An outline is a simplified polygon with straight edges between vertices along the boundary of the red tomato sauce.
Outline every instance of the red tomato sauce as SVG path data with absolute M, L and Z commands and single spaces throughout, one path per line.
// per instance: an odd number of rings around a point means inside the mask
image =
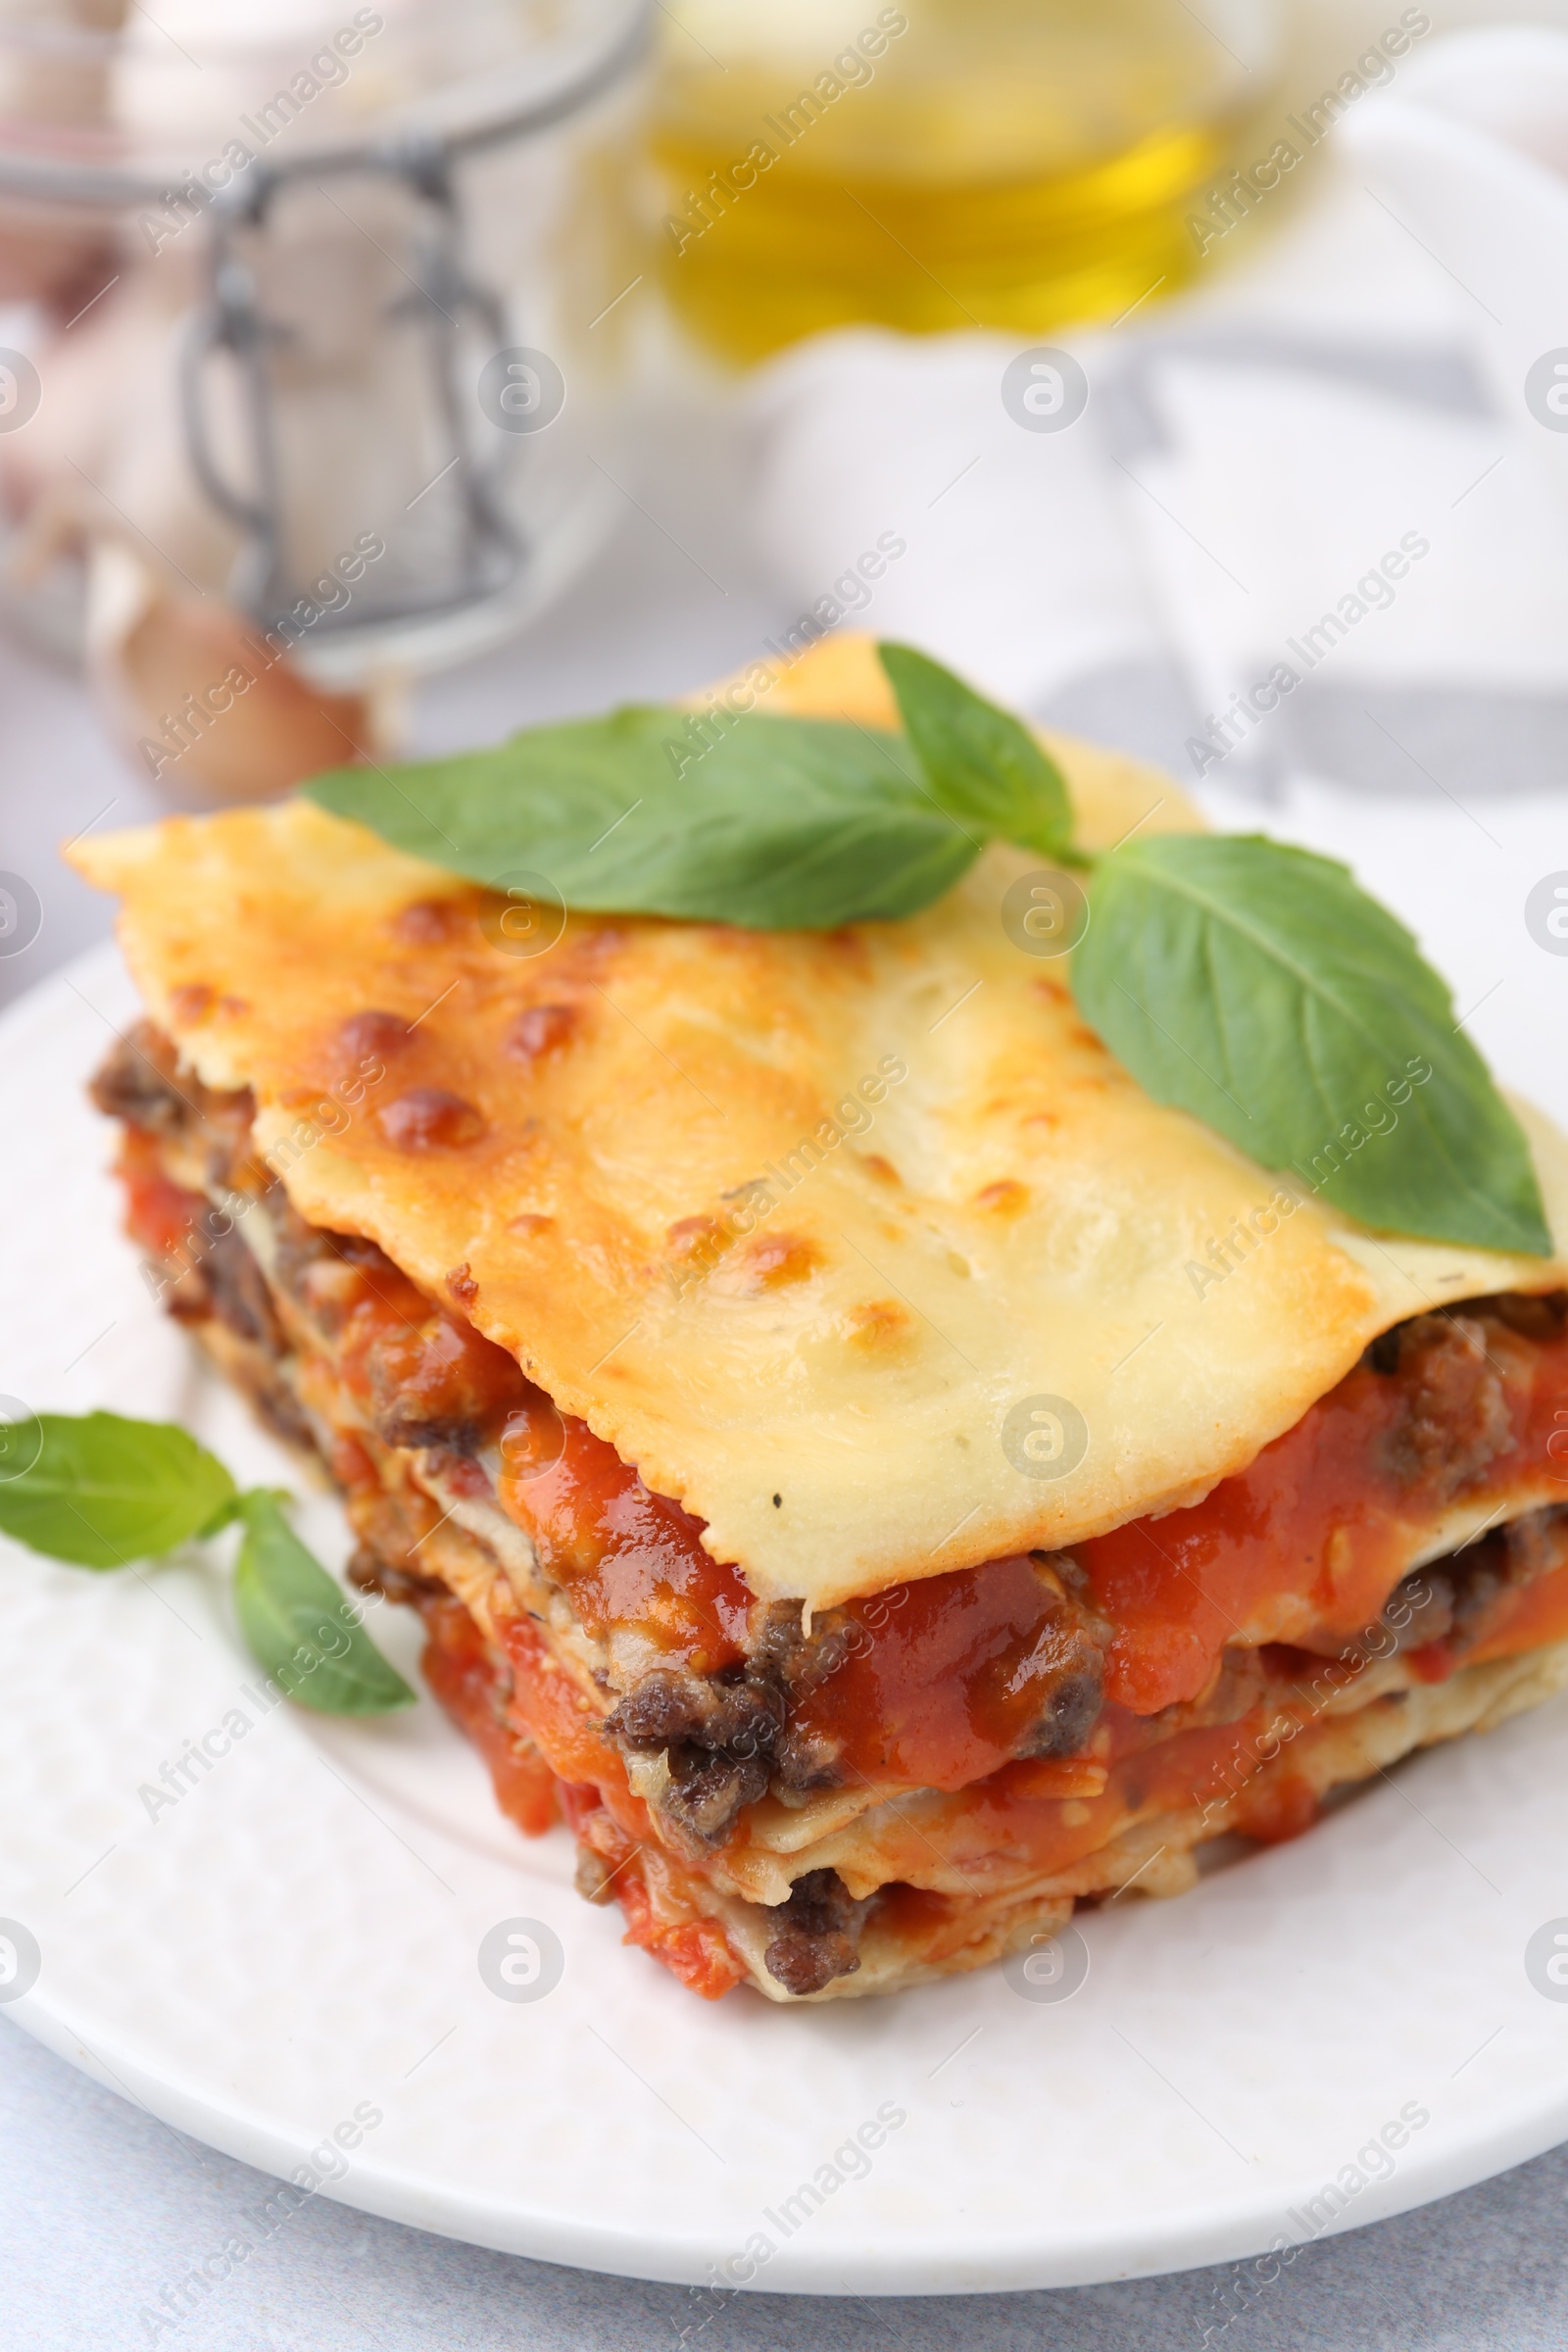
M 1102 1608 L 1117 1629 L 1107 1661 L 1107 1695 L 1145 1714 L 1196 1695 L 1203 1689 L 1226 1642 L 1257 1635 L 1250 1621 L 1282 1592 L 1307 1598 L 1322 1630 L 1348 1640 L 1375 1620 L 1435 1506 L 1433 1486 L 1396 1474 L 1388 1442 L 1403 1407 L 1397 1383 L 1359 1365 L 1245 1471 L 1220 1483 L 1200 1504 L 1152 1519 L 1141 1519 L 1076 1548 Z M 1482 1524 L 1491 1502 L 1549 1473 L 1548 1444 L 1568 1403 L 1568 1338 L 1532 1344 L 1533 1375 L 1506 1390 L 1515 1435 L 1512 1446 L 1493 1460 L 1466 1498 Z
M 1324 1696 L 1355 1680 L 1357 1667 L 1269 1644 L 1251 1662 L 1264 1695 L 1234 1722 L 1172 1733 L 1161 1719 L 1107 1701 L 1093 1741 L 1106 1777 L 1099 1793 L 1061 1796 L 1055 1787 L 1068 1766 L 1011 1761 L 940 1800 L 940 1815 L 889 1826 L 878 1838 L 886 1863 L 916 1881 L 939 1851 L 946 1862 L 974 1869 L 979 1892 L 989 1864 L 1013 1873 L 1020 1859 L 1039 1874 L 1067 1871 L 1146 1814 L 1207 1806 L 1214 1822 L 1272 1843 L 1298 1836 L 1316 1820 L 1320 1801 L 1304 1771 L 1291 1769 L 1322 1718 Z M 444 1598 L 424 1605 L 431 1645 L 424 1662 L 427 1679 L 490 1762 L 502 1808 L 527 1830 L 544 1827 L 549 1803 L 536 1774 L 546 1766 L 561 1778 L 555 1795 L 576 1837 L 597 1855 L 627 1923 L 627 1937 L 707 1998 L 718 1998 L 745 1975 L 717 1920 L 705 1913 L 702 1880 L 661 1853 L 649 1815 L 628 1785 L 622 1758 L 603 1738 L 594 1707 L 554 1660 L 532 1620 L 514 1619 L 503 1629 L 510 1693 L 466 1610 Z M 1502 1621 L 1465 1663 L 1568 1637 L 1568 1567 L 1502 1600 Z M 910 1947 L 941 1954 L 948 1899 L 896 1880 L 880 1917 L 884 1932 L 906 1928 Z M 520 1763 L 508 1726 L 535 1743 L 544 1766 Z M 1298 1727 L 1300 1750 L 1280 1736 L 1282 1713 Z M 961 1904 L 949 1941 L 962 1942 L 967 1932 Z M 1434 1680 L 1457 1661 L 1430 1659 Z
M 1040 1580 L 1027 1556 L 1016 1555 L 968 1571 L 934 1577 L 848 1604 L 844 1615 L 859 1630 L 847 1661 L 795 1710 L 804 1728 L 831 1736 L 848 1769 L 863 1778 L 948 1790 L 959 1788 L 997 1769 L 1012 1755 L 1043 1709 L 1043 1676 L 1052 1663 L 1053 1630 Z
M 577 1418 L 562 1416 L 536 1389 L 502 1437 L 502 1471 L 498 1492 L 503 1507 L 532 1537 L 548 1574 L 565 1587 L 579 1621 L 601 1640 L 618 1626 L 635 1627 L 661 1645 L 673 1660 L 704 1673 L 741 1664 L 753 1596 L 737 1569 L 715 1562 L 701 1544 L 702 1524 L 674 1501 L 650 1492 L 635 1471 Z
M 332 1319 L 339 1318 L 333 1356 L 346 1386 L 357 1398 L 378 1412 L 394 1412 L 412 1426 L 468 1426 L 481 1438 L 496 1431 L 527 1388 L 514 1357 L 484 1338 L 463 1315 L 440 1308 L 385 1259 L 367 1265 L 333 1266 Z
M 559 1818 L 556 1775 L 530 1739 L 520 1739 L 507 1719 L 498 1675 L 480 1630 L 465 1604 L 455 1598 L 429 1598 L 421 1607 L 427 1639 L 421 1669 L 435 1696 L 479 1751 L 490 1770 L 500 1807 L 526 1835 L 540 1835 Z
M 1266 1608 L 1283 1593 L 1306 1600 L 1315 1630 L 1348 1641 L 1375 1621 L 1435 1504 L 1432 1488 L 1396 1467 L 1390 1441 L 1406 1403 L 1396 1381 L 1360 1365 L 1250 1466 L 1191 1508 L 1141 1520 L 1074 1548 L 1113 1633 L 1104 1672 L 1106 1699 L 1144 1717 L 1200 1694 L 1229 1643 L 1267 1636 Z M 844 1614 L 860 1630 L 844 1664 L 800 1706 L 799 1721 L 835 1737 L 847 1766 L 866 1778 L 954 1790 L 996 1771 L 1040 1710 L 1039 1676 L 1048 1664 L 1051 1604 L 1023 1556 L 895 1587 L 848 1605 Z M 644 1485 L 583 1423 L 561 1417 L 555 1467 L 500 1483 L 503 1505 L 531 1535 L 591 1631 L 635 1624 L 700 1672 L 739 1663 L 751 1597 L 737 1571 L 712 1561 L 700 1544 L 702 1523 Z M 1551 1439 L 1568 1420 L 1568 1337 L 1532 1344 L 1529 1376 L 1508 1384 L 1516 1442 L 1492 1462 L 1467 1498 L 1482 1521 L 1491 1499 L 1541 1474 Z M 535 1391 L 530 1414 L 550 1417 L 555 1409 Z
M 163 1171 L 159 1139 L 132 1126 L 123 1128 L 117 1168 L 125 1196 L 125 1230 L 153 1261 L 167 1265 L 198 1253 L 211 1209 L 206 1196 L 181 1187 Z

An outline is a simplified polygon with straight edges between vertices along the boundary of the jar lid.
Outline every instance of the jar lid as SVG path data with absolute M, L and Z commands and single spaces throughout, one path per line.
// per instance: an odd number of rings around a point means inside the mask
M 161 0 L 157 19 L 123 0 L 65 0 L 48 20 L 0 21 L 0 195 L 78 208 L 117 209 L 157 200 L 222 159 L 231 172 L 256 160 L 288 170 L 334 169 L 417 141 L 459 153 L 536 133 L 570 118 L 622 78 L 645 51 L 654 0 L 376 0 L 376 5 L 322 9 L 321 0 L 229 0 L 216 27 L 211 0 Z

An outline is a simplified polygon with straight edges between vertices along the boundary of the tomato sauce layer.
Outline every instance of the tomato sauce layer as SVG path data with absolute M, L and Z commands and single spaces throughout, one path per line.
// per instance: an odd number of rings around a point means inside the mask
M 825 1736 L 849 1772 L 867 1781 L 953 1790 L 988 1775 L 1016 1754 L 1042 1714 L 1061 1650 L 1060 1615 L 1030 1557 L 1019 1554 L 971 1570 L 921 1580 L 850 1604 L 839 1614 L 851 1630 L 851 1645 L 844 1663 L 793 1709 L 795 1721 L 808 1733 Z
M 478 1750 L 488 1765 L 501 1810 L 529 1836 L 543 1834 L 559 1817 L 556 1775 L 531 1739 L 509 1722 L 503 1687 L 483 1636 L 466 1607 L 455 1598 L 427 1599 L 420 1606 L 427 1640 L 421 1669 L 435 1696 Z
M 155 1138 L 128 1126 L 122 1132 L 117 1169 L 125 1197 L 125 1230 L 153 1261 L 165 1264 L 190 1258 L 198 1250 L 212 1210 L 206 1197 L 178 1185 L 164 1170 L 161 1147 Z
M 497 1432 L 527 1387 L 514 1358 L 475 1330 L 466 1317 L 439 1307 L 371 1246 L 349 1245 L 353 1256 L 318 1259 L 304 1269 L 297 1286 L 317 1321 L 331 1334 L 333 1359 L 346 1388 L 377 1418 L 416 1446 L 425 1430 L 435 1442 L 459 1432 L 475 1445 Z
M 753 1596 L 737 1569 L 715 1562 L 701 1544 L 702 1523 L 669 1498 L 652 1493 L 608 1444 L 573 1417 L 558 1414 L 548 1398 L 534 1389 L 501 1433 L 499 1495 L 504 1508 L 531 1537 L 547 1573 L 566 1590 L 579 1622 L 600 1640 L 621 1627 L 635 1629 L 679 1664 L 701 1673 L 717 1672 L 743 1662 Z
M 1099 1608 L 1113 1629 L 1105 1662 L 1106 1699 L 1143 1716 L 1200 1696 L 1229 1644 L 1312 1637 L 1348 1641 L 1374 1621 L 1439 1510 L 1455 1507 L 1446 1461 L 1414 1466 L 1398 1443 L 1411 1401 L 1400 1380 L 1362 1364 L 1249 1466 L 1191 1508 L 1142 1520 L 1075 1548 Z M 831 1734 L 848 1768 L 863 1777 L 950 1790 L 985 1777 L 1015 1753 L 1053 1658 L 1053 1604 L 1026 1559 L 1014 1557 L 891 1589 L 837 1613 L 855 1630 L 845 1663 L 796 1709 L 802 1727 Z M 622 1621 L 653 1631 L 684 1662 L 711 1669 L 740 1659 L 749 1598 L 739 1576 L 702 1551 L 700 1522 L 655 1494 L 580 1423 L 564 1422 L 560 1459 L 548 1472 L 503 1483 L 507 1507 L 529 1527 L 595 1631 Z M 1464 1490 L 1462 1510 L 1483 1524 L 1499 1499 L 1550 1492 L 1551 1443 L 1568 1421 L 1568 1338 L 1521 1339 L 1491 1326 L 1511 1436 Z
M 1410 1401 L 1399 1381 L 1362 1364 L 1251 1464 L 1191 1508 L 1138 1521 L 1076 1548 L 1098 1607 L 1113 1629 L 1104 1666 L 1106 1699 L 1145 1716 L 1202 1693 L 1229 1643 L 1323 1636 L 1348 1641 L 1374 1620 L 1439 1509 L 1451 1504 L 1442 1461 L 1418 1475 L 1396 1443 Z M 848 1769 L 866 1778 L 951 1790 L 987 1776 L 1018 1750 L 1053 1662 L 1054 1605 L 1026 1558 L 1013 1557 L 890 1589 L 836 1613 L 853 1631 L 845 1662 L 796 1709 L 803 1728 L 831 1735 Z M 738 1665 L 744 1654 L 751 1595 L 739 1574 L 703 1550 L 701 1521 L 648 1489 L 612 1448 L 534 1391 L 503 1441 L 502 1502 L 537 1542 L 549 1572 L 566 1586 L 581 1621 L 597 1634 L 632 1625 L 699 1672 Z M 1497 1332 L 1511 1437 L 1464 1493 L 1479 1526 L 1498 1498 L 1549 1487 L 1549 1444 L 1568 1417 L 1568 1338 L 1524 1341 Z
M 1409 1399 L 1398 1382 L 1362 1363 L 1239 1475 L 1223 1481 L 1197 1506 L 1136 1521 L 1076 1548 L 1102 1609 L 1116 1629 L 1106 1663 L 1106 1694 L 1145 1714 L 1201 1692 L 1226 1643 L 1317 1633 L 1348 1640 L 1375 1620 L 1438 1512 L 1456 1506 L 1439 1460 L 1426 1476 L 1413 1476 L 1396 1444 Z M 1568 1420 L 1568 1338 L 1524 1342 L 1494 1331 L 1512 1439 L 1462 1491 L 1462 1512 L 1478 1533 L 1500 1501 L 1550 1494 L 1554 1462 L 1548 1446 Z M 1275 1624 L 1280 1601 L 1302 1603 L 1294 1627 Z
M 1136 1521 L 1074 1549 L 1110 1635 L 1103 1670 L 1106 1701 L 1146 1717 L 1204 1692 L 1228 1644 L 1350 1638 L 1373 1622 L 1439 1511 L 1456 1503 L 1443 1458 L 1413 1469 L 1397 1440 L 1411 1401 L 1402 1380 L 1362 1363 L 1249 1466 L 1193 1507 Z M 740 1573 L 704 1550 L 701 1520 L 655 1492 L 581 1421 L 564 1415 L 460 1313 L 435 1303 L 368 1244 L 308 1267 L 301 1282 L 346 1386 L 381 1419 L 424 1429 L 499 1449 L 499 1500 L 526 1531 L 586 1630 L 602 1640 L 629 1628 L 674 1662 L 701 1674 L 739 1669 L 746 1657 L 753 1598 Z M 1039 1712 L 1054 1660 L 1059 1605 L 1023 1556 L 895 1587 L 833 1614 L 852 1634 L 844 1662 L 795 1708 L 801 1728 L 828 1735 L 849 1771 L 870 1780 L 952 1790 L 988 1777 L 1014 1755 Z M 1488 1361 L 1496 1361 L 1510 1437 L 1461 1492 L 1480 1526 L 1501 1501 L 1550 1497 L 1558 1451 L 1568 1450 L 1568 1334 L 1529 1338 L 1488 1321 Z M 155 1144 L 131 1133 L 122 1163 L 135 1238 L 166 1260 L 187 1249 L 207 1204 L 163 1175 Z M 1548 1603 L 1519 1601 L 1518 1623 Z

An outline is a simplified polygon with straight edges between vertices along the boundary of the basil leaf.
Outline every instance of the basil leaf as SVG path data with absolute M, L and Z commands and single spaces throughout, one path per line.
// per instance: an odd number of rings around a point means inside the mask
M 977 694 L 946 668 L 909 647 L 883 641 L 876 650 L 894 690 L 903 722 L 934 797 L 957 821 L 989 837 L 999 837 L 1055 859 L 1079 862 L 1072 847 L 1073 811 L 1062 772 L 1023 724 Z
M 212 1531 L 234 1513 L 236 1490 L 226 1468 L 178 1426 L 95 1411 L 83 1416 L 38 1415 L 38 1451 L 28 1467 L 0 1480 L 0 1530 L 39 1552 L 93 1569 L 113 1569 L 165 1554 L 195 1536 Z
M 1553 1249 L 1527 1142 L 1476 1051 L 1454 1025 L 1451 997 L 1402 925 L 1358 888 L 1343 864 L 1256 837 L 1171 835 L 1131 842 L 1099 868 L 1093 923 L 1073 956 L 1072 981 L 1085 1017 L 1152 1097 L 1191 1111 L 1267 1168 L 1290 1169 L 1341 1210 L 1375 1228 L 1506 1251 L 1548 1256 Z
M 246 1531 L 234 1572 L 234 1601 L 246 1642 L 267 1674 L 302 1704 L 328 1715 L 368 1715 L 383 1713 L 413 1703 L 417 1695 L 351 1618 L 346 1596 L 288 1526 L 280 1507 L 280 1497 L 270 1490 L 253 1490 L 240 1497 L 238 1509 Z
M 626 707 L 603 718 L 529 729 L 496 749 L 384 772 L 363 766 L 330 771 L 304 787 L 318 805 L 449 870 L 491 885 L 521 874 L 545 879 L 568 907 L 725 922 L 756 929 L 830 929 L 848 921 L 909 915 L 942 895 L 969 865 L 978 847 L 900 765 L 898 738 L 852 725 L 753 712 L 719 717 L 654 707 Z

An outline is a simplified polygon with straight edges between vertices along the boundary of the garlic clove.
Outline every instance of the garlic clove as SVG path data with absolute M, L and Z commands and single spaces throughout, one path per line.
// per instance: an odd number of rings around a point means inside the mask
M 387 755 L 386 712 L 374 692 L 329 693 L 312 683 L 292 664 L 287 648 L 218 600 L 175 598 L 151 576 L 132 549 L 103 541 L 92 552 L 88 596 L 88 674 L 105 718 L 123 751 L 175 806 L 193 808 L 275 798 L 323 768 Z

